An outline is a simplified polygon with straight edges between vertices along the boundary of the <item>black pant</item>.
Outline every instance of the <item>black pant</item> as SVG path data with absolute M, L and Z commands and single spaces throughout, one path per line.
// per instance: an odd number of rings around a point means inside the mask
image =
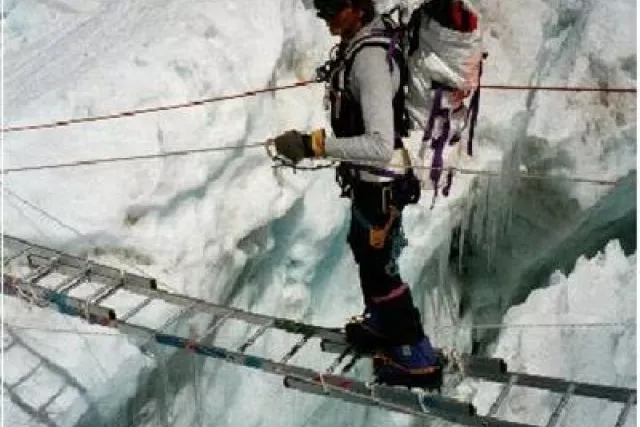
M 381 332 L 390 339 L 394 345 L 414 344 L 424 337 L 419 311 L 414 307 L 410 290 L 400 277 L 397 261 L 402 246 L 401 211 L 391 224 L 383 245 L 379 248 L 373 247 L 370 241 L 370 231 L 372 227 L 382 228 L 390 221 L 393 196 L 389 185 L 360 182 L 353 186 L 352 214 L 348 241 L 359 269 L 360 280 L 365 306 L 373 312 L 379 320 Z

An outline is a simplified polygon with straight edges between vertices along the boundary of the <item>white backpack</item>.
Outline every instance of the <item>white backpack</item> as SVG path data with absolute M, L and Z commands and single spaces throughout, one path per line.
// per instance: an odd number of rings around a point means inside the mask
M 447 168 L 456 167 L 464 155 L 463 145 L 467 155 L 472 155 L 472 143 L 479 102 L 479 83 L 483 58 L 487 57 L 482 48 L 481 33 L 478 24 L 478 14 L 466 0 L 428 0 L 413 12 L 406 28 L 408 39 L 408 74 L 406 107 L 413 128 L 425 131 L 418 155 L 420 163 L 427 168 L 420 178 L 428 187 L 435 190 L 434 200 L 441 188 L 443 195 L 448 195 L 454 172 L 449 169 L 444 180 L 442 174 Z

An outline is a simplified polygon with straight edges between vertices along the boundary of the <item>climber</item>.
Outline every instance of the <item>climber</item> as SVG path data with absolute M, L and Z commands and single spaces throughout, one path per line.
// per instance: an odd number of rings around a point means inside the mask
M 337 179 L 344 195 L 352 200 L 350 227 L 348 241 L 358 267 L 365 308 L 363 315 L 351 319 L 345 327 L 348 342 L 360 351 L 374 353 L 374 373 L 378 382 L 391 385 L 439 389 L 442 383 L 442 361 L 424 332 L 419 311 L 414 305 L 410 288 L 400 277 L 397 260 L 405 241 L 401 225 L 403 208 L 408 204 L 417 202 L 420 195 L 420 185 L 410 166 L 407 152 L 403 147 L 402 137 L 407 135 L 408 126 L 403 87 L 407 78 L 404 54 L 398 43 L 393 24 L 387 15 L 376 14 L 372 0 L 313 0 L 317 15 L 326 22 L 332 35 L 341 37 L 336 56 L 327 62 L 326 73 L 333 137 L 320 128 L 307 135 L 292 129 L 273 139 L 278 154 L 295 164 L 304 158 L 331 157 L 345 159 L 338 168 Z

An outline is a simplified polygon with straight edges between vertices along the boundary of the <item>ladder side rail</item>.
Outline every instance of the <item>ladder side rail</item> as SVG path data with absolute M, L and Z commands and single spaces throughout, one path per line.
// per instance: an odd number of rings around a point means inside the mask
M 134 324 L 126 322 L 118 322 L 118 329 L 124 333 L 136 336 L 145 335 L 153 338 L 155 342 L 166 346 L 189 350 L 196 354 L 219 359 L 243 366 L 262 370 L 271 373 L 283 375 L 288 374 L 309 377 L 313 377 L 318 374 L 311 369 L 292 365 L 282 364 L 263 357 L 238 352 L 221 347 L 194 342 L 188 338 L 165 333 L 158 332 L 158 330 L 141 325 Z
M 80 269 L 89 268 L 92 280 L 99 282 L 103 279 L 114 280 L 123 280 L 129 286 L 134 288 L 141 287 L 148 287 L 154 289 L 157 287 L 156 280 L 151 278 L 147 278 L 129 273 L 123 274 L 122 270 L 104 265 L 93 261 L 77 257 L 63 253 L 56 254 L 60 270 L 68 274 L 74 274 Z M 31 253 L 30 255 L 33 265 L 40 265 L 48 259 L 47 254 L 37 253 Z
M 280 363 L 264 357 L 242 353 L 217 346 L 194 343 L 188 338 L 158 332 L 153 329 L 140 325 L 134 325 L 127 323 L 122 323 L 117 326 L 124 332 L 136 335 L 143 333 L 153 337 L 157 343 L 181 349 L 186 349 L 200 355 L 220 359 L 228 362 L 274 374 L 283 375 L 290 379 L 294 379 L 318 384 L 322 388 L 322 374 L 308 368 Z M 354 379 L 331 376 L 324 376 L 324 387 L 332 388 L 353 394 L 357 397 L 360 403 L 365 403 L 371 401 L 374 405 L 397 411 L 404 412 L 410 411 L 414 415 L 425 416 L 432 415 L 418 411 L 419 405 L 417 396 L 407 389 L 398 389 L 394 387 L 378 387 L 377 397 L 371 394 L 367 385 Z M 469 404 L 450 398 L 443 398 L 443 404 L 463 409 L 468 408 Z M 384 393 L 403 397 L 403 404 L 395 404 L 387 399 Z M 516 424 L 495 424 L 500 427 L 532 427 Z M 413 402 L 414 410 L 404 405 Z M 344 381 L 348 381 L 350 389 L 345 389 Z M 335 379 L 337 383 L 331 384 L 331 378 Z
M 90 323 L 95 323 L 107 326 L 115 320 L 116 320 L 115 311 L 105 307 L 93 304 L 87 304 L 86 300 L 57 292 L 44 286 L 37 284 L 32 284 L 31 287 L 41 292 L 41 297 L 57 306 L 58 310 L 64 314 L 83 318 Z M 15 282 L 20 282 L 21 279 L 5 274 L 3 278 L 4 285 L 3 288 L 4 292 L 11 295 L 17 293 L 17 289 L 20 285 Z M 13 280 L 6 280 L 10 278 Z
M 232 317 L 236 319 L 261 326 L 272 321 L 274 328 L 284 330 L 291 333 L 310 334 L 332 340 L 344 340 L 344 334 L 335 329 L 310 325 L 288 319 L 254 313 L 243 310 L 220 305 L 184 295 L 169 292 L 157 289 L 155 285 L 155 279 L 150 279 L 127 273 L 124 277 L 123 289 L 137 294 L 162 300 L 168 303 L 182 306 L 198 304 L 197 310 L 215 315 L 226 314 L 230 309 L 234 312 Z M 120 270 L 98 264 L 93 262 L 89 262 L 91 271 L 91 280 L 99 282 L 105 279 L 119 280 L 121 276 Z M 87 261 L 64 254 L 60 258 L 61 270 L 70 267 L 73 272 L 81 266 L 87 267 Z M 35 256 L 33 261 L 37 264 L 42 263 L 47 258 Z
M 269 372 L 282 375 L 286 374 L 307 377 L 314 377 L 318 374 L 311 369 L 279 363 L 262 357 L 245 354 L 228 350 L 220 347 L 210 346 L 190 342 L 189 338 L 184 338 L 158 332 L 158 330 L 143 326 L 120 321 L 116 322 L 116 318 L 114 310 L 94 304 L 87 304 L 85 300 L 75 297 L 61 294 L 36 284 L 35 286 L 51 299 L 51 302 L 57 305 L 61 312 L 72 316 L 84 318 L 88 313 L 90 323 L 99 323 L 108 326 L 115 326 L 122 332 L 136 336 L 144 335 L 161 344 L 179 348 L 190 348 L 194 353 L 225 360 L 229 362 L 263 370 Z M 165 323 L 162 329 L 191 311 L 188 307 L 179 312 Z M 6 289 L 12 287 L 5 284 Z
M 307 393 L 337 398 L 354 403 L 380 407 L 394 411 L 401 412 L 423 418 L 431 419 L 435 417 L 466 426 L 501 427 L 538 427 L 533 425 L 514 422 L 483 416 L 469 415 L 467 405 L 462 402 L 449 402 L 453 406 L 448 410 L 439 410 L 421 406 L 416 395 L 407 390 L 390 387 L 383 387 L 401 396 L 397 401 L 384 399 L 391 396 L 386 396 L 384 391 L 376 390 L 372 395 L 370 390 L 362 390 L 367 387 L 364 383 L 355 381 L 350 388 L 318 379 L 302 378 L 287 376 L 285 380 L 285 387 L 296 389 Z M 451 398 L 447 399 L 456 400 Z
M 509 421 L 497 418 L 490 417 L 484 416 L 475 416 L 475 424 L 469 424 L 474 426 L 491 427 L 539 427 L 541 426 L 517 422 L 515 421 Z
M 476 373 L 479 371 L 487 375 L 492 375 L 495 373 L 501 373 L 506 372 L 506 365 L 503 359 L 463 354 L 461 356 L 463 367 L 465 374 L 469 369 L 472 373 Z M 340 354 L 350 347 L 345 341 L 335 341 L 331 339 L 322 339 L 320 345 L 322 352 Z M 473 376 L 480 377 L 479 375 L 475 375 Z M 342 340 L 344 340 L 344 336 L 343 334 Z M 439 351 L 443 349 L 435 349 Z M 361 356 L 365 357 L 368 355 L 363 355 Z
M 36 249 L 39 248 L 38 246 L 26 241 L 27 240 L 20 239 L 6 234 L 2 234 L 3 246 L 11 248 L 16 251 L 20 251 L 26 248 L 32 248 Z
M 628 388 L 593 384 L 573 381 L 569 381 L 559 378 L 515 372 L 495 373 L 480 371 L 469 370 L 465 373 L 469 376 L 494 382 L 507 383 L 512 375 L 518 375 L 515 385 L 549 390 L 558 393 L 564 393 L 571 382 L 575 384 L 574 395 L 579 396 L 591 397 L 625 403 L 628 399 L 631 393 L 635 394 L 637 390 Z
M 139 294 L 153 297 L 175 305 L 186 305 L 198 303 L 198 310 L 218 316 L 233 310 L 232 318 L 261 326 L 272 323 L 271 327 L 292 333 L 309 334 L 323 338 L 332 338 L 343 339 L 343 334 L 339 331 L 334 329 L 310 325 L 304 323 L 278 317 L 254 313 L 244 310 L 216 304 L 179 294 L 171 293 L 165 291 L 139 287 L 133 287 L 127 282 L 125 282 L 124 288 L 129 291 Z
M 7 267 L 15 260 L 26 254 L 28 255 L 29 252 L 31 248 L 30 246 L 16 251 L 16 253 L 7 258 L 4 258 L 3 263 L 3 264 L 5 268 Z
M 49 260 L 62 257 L 65 255 L 63 252 L 47 248 L 33 244 L 24 240 L 15 238 L 4 234 L 2 237 L 4 246 L 12 248 L 19 252 L 23 252 L 22 255 L 27 251 L 27 257 L 37 256 Z M 24 251 L 25 247 L 29 250 Z
M 139 325 L 135 325 L 125 322 L 115 322 L 116 318 L 114 310 L 94 304 L 88 304 L 85 300 L 61 294 L 36 284 L 36 287 L 41 288 L 54 304 L 56 304 L 63 313 L 80 317 L 85 317 L 85 308 L 90 322 L 105 324 L 107 326 L 116 326 L 120 330 L 126 333 L 138 334 L 142 333 L 152 337 L 158 343 L 179 348 L 190 348 L 194 353 L 225 360 L 229 362 L 281 375 L 286 375 L 301 379 L 317 379 L 320 374 L 308 368 L 278 363 L 262 357 L 234 352 L 223 348 L 190 343 L 189 339 L 161 333 L 149 328 Z M 370 396 L 375 401 L 375 405 L 402 412 L 408 409 Z M 518 424 L 488 424 L 502 427 L 519 426 Z M 392 390 L 397 393 L 402 391 Z M 408 389 L 405 393 L 411 393 Z M 421 411 L 419 415 L 425 415 Z

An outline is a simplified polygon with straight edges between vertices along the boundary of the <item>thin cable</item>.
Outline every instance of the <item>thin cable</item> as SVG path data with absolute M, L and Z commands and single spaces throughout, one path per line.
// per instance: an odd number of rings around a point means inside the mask
M 84 234 L 46 211 L 38 206 L 17 195 L 17 194 L 5 186 L 2 188 L 13 197 L 17 199 L 27 206 L 64 228 L 68 229 L 80 237 L 86 237 Z M 125 258 L 123 258 L 124 263 L 146 276 L 152 276 L 143 269 L 137 265 L 131 263 Z M 157 285 L 162 288 L 163 287 L 174 292 L 178 291 L 165 283 L 158 282 Z M 26 217 L 22 211 L 18 207 L 14 205 L 15 209 L 24 216 Z M 38 229 L 38 230 L 43 237 L 46 237 L 42 231 Z
M 173 151 L 162 153 L 108 158 L 84 160 L 58 164 L 30 166 L 4 169 L 1 174 L 51 169 L 85 166 L 108 163 L 153 159 L 169 157 L 182 156 L 204 153 L 250 148 L 263 147 L 265 142 L 256 143 L 237 146 L 211 147 Z
M 319 84 L 324 83 L 313 80 L 307 80 L 287 85 L 260 89 L 229 95 L 207 98 L 175 104 L 139 109 L 128 110 L 111 114 L 72 119 L 61 120 L 53 122 L 29 125 L 4 127 L 4 121 L 0 132 L 6 133 L 63 127 L 76 124 L 132 117 L 138 115 L 158 112 L 196 107 L 212 103 L 254 96 L 260 94 L 307 86 L 313 84 Z M 487 90 L 519 90 L 524 91 L 528 90 L 574 92 L 624 93 L 635 94 L 638 89 L 631 87 L 588 87 L 576 86 L 572 87 L 554 86 L 519 85 L 484 85 L 480 88 Z
M 58 164 L 42 165 L 8 168 L 1 172 L 5 174 L 54 169 L 87 166 L 91 166 L 99 164 L 152 159 L 231 150 L 235 150 L 239 148 L 262 148 L 266 145 L 263 141 L 239 146 L 207 147 L 203 148 L 174 151 L 154 154 L 85 160 Z M 618 180 L 610 180 L 560 175 L 547 175 L 520 173 L 516 175 L 523 179 L 542 180 L 561 180 L 574 182 L 613 186 L 617 184 Z M 463 174 L 497 176 L 506 175 L 500 171 L 480 170 L 456 167 L 444 167 L 444 171 L 452 170 Z M 359 159 L 341 158 L 326 158 L 326 160 L 337 162 L 342 161 L 355 162 L 372 166 L 404 167 L 400 165 L 390 165 L 386 163 Z M 333 164 L 319 166 L 305 167 L 281 164 L 276 167 L 290 167 L 297 170 L 314 170 L 336 166 Z M 422 166 L 414 165 L 414 169 L 430 170 L 435 168 L 428 166 Z
M 104 366 L 100 362 L 98 358 L 92 350 L 90 342 L 86 338 L 74 325 L 70 323 L 70 319 L 63 317 L 64 321 L 72 326 L 73 330 L 71 333 L 77 334 L 84 344 L 90 356 L 98 367 L 102 374 L 104 379 L 108 378 L 107 372 Z M 3 188 L 26 205 L 60 225 L 72 231 L 82 237 L 82 233 L 70 226 L 69 226 L 57 218 L 37 206 L 18 196 L 13 192 L 4 186 Z M 28 295 L 23 292 L 19 292 L 30 304 L 34 304 L 41 308 L 43 308 L 49 305 L 50 301 L 46 301 L 46 306 L 42 304 L 37 294 Z M 144 274 L 147 274 L 143 271 Z
M 599 87 L 569 86 L 565 87 L 561 86 L 525 85 L 491 85 L 483 84 L 479 86 L 483 89 L 494 90 L 528 90 L 549 91 L 572 92 L 582 92 L 627 93 L 634 94 L 637 92 L 637 88 L 631 87 Z
M 547 175 L 524 173 L 518 173 L 517 176 L 524 179 L 537 180 L 563 180 L 580 183 L 587 183 L 603 185 L 610 185 L 612 186 L 617 184 L 619 180 L 610 180 L 591 178 L 557 175 Z M 505 174 L 497 171 L 477 170 L 455 167 L 451 167 L 449 168 L 444 168 L 444 170 L 450 169 L 458 172 L 462 174 L 478 175 L 497 176 L 505 175 Z M 418 167 L 413 168 L 420 169 L 435 169 L 431 167 Z
M 81 232 L 74 228 L 66 224 L 54 216 L 45 211 L 41 208 L 35 205 L 21 197 L 11 190 L 5 186 L 3 186 L 3 190 L 13 197 L 20 201 L 22 203 L 64 228 L 71 231 L 79 236 L 84 236 Z
M 466 326 L 462 325 L 441 325 L 436 329 L 480 330 L 503 329 L 526 329 L 530 328 L 537 329 L 566 329 L 589 328 L 617 328 L 635 326 L 635 322 L 628 321 L 626 322 L 604 322 L 582 323 L 539 323 L 517 324 L 502 324 L 498 323 L 492 324 L 479 324 Z
M 604 179 L 580 177 L 554 174 L 552 175 L 545 175 L 525 173 L 518 173 L 513 175 L 523 179 L 542 180 L 560 180 L 583 183 L 589 183 L 603 185 L 616 185 L 619 180 L 608 180 Z M 442 169 L 443 172 L 454 171 L 462 174 L 496 176 L 508 176 L 504 172 L 498 171 L 471 169 L 451 166 L 439 168 L 430 166 L 411 165 L 412 168 L 418 170 L 435 170 Z M 378 167 L 391 168 L 404 168 L 407 166 L 390 164 L 379 161 L 366 160 L 354 158 L 353 159 L 345 158 L 327 158 L 328 160 L 339 161 L 343 161 Z

